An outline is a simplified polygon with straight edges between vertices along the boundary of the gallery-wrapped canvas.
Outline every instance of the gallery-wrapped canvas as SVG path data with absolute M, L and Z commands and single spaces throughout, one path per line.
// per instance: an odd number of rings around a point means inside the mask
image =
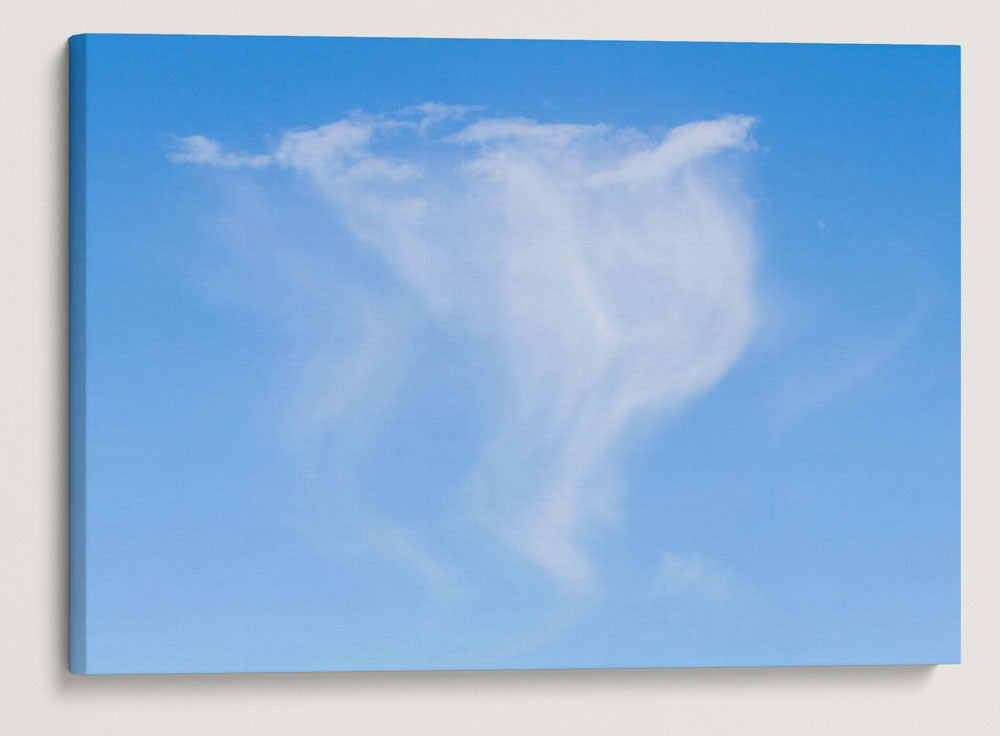
M 70 39 L 71 670 L 82 673 L 564 668 L 953 663 L 960 657 L 960 92 L 958 47 L 916 46 L 338 38 L 82 35 Z

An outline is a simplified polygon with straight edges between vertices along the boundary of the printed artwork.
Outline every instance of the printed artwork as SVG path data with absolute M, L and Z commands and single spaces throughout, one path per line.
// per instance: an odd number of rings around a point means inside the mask
M 76 673 L 637 667 L 949 663 L 959 660 L 960 362 L 959 51 L 958 47 L 481 40 L 85 35 L 71 39 L 71 667 Z

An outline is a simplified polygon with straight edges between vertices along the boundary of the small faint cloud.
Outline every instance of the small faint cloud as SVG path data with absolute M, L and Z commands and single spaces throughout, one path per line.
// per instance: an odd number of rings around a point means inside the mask
M 732 599 L 734 588 L 730 571 L 699 555 L 680 555 L 672 553 L 664 553 L 652 587 L 653 594 L 671 597 L 692 597 L 719 602 Z
M 404 117 L 420 117 L 417 126 L 421 133 L 425 132 L 432 126 L 448 121 L 455 121 L 463 119 L 471 113 L 483 110 L 486 106 L 472 106 L 449 104 L 434 102 L 427 102 L 402 109 L 399 114 Z
M 442 563 L 432 555 L 425 545 L 420 543 L 411 531 L 400 524 L 383 518 L 369 530 L 367 540 L 374 550 L 400 562 L 407 564 L 431 585 L 440 587 L 449 581 L 450 575 Z

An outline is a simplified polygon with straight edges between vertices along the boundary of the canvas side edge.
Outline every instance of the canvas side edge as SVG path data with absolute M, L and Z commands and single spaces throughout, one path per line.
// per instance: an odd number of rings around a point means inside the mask
M 85 376 L 86 332 L 85 264 L 86 260 L 86 129 L 86 35 L 78 35 L 69 38 L 69 97 L 68 104 L 69 126 L 69 279 L 69 336 L 69 490 L 69 668 L 72 673 L 87 673 L 86 638 L 86 388 Z

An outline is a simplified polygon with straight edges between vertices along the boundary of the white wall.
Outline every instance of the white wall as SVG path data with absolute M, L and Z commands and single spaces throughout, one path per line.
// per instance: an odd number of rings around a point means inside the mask
M 242 0 L 169 0 L 159 3 L 38 0 L 7 6 L 2 13 L 0 108 L 2 197 L 0 292 L 0 489 L 0 578 L 4 599 L 0 608 L 0 728 L 7 733 L 123 734 L 272 732 L 387 733 L 644 733 L 911 734 L 990 733 L 1000 728 L 1000 621 L 1000 544 L 997 533 L 1000 442 L 996 437 L 998 355 L 998 204 L 998 19 L 986 2 L 847 0 L 833 4 L 764 0 L 732 8 L 723 0 L 674 3 L 628 0 L 551 3 L 543 0 L 435 0 L 428 2 L 287 0 L 265 4 Z M 77 32 L 152 32 L 720 40 L 957 43 L 963 44 L 964 294 L 964 626 L 963 665 L 934 668 L 829 668 L 555 672 L 75 677 L 65 671 L 66 201 L 65 38 Z

